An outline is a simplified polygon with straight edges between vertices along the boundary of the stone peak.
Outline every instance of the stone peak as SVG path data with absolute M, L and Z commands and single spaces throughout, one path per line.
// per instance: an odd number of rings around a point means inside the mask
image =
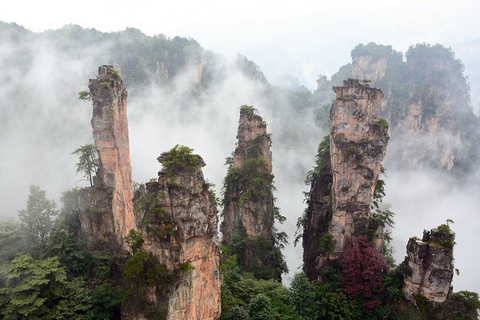
M 337 97 L 346 96 L 353 98 L 365 98 L 369 99 L 371 98 L 376 99 L 378 96 L 381 100 L 383 97 L 383 93 L 380 89 L 372 87 L 367 83 L 361 83 L 359 79 L 349 78 L 343 81 L 343 86 L 333 86 L 332 90 L 336 93 Z

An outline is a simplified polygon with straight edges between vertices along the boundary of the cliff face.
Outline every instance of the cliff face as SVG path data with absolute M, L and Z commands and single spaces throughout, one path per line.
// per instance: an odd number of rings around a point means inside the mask
M 266 132 L 266 124 L 253 107 L 242 106 L 241 110 L 237 137 L 238 141 L 233 157 L 226 161 L 231 165 L 224 181 L 223 220 L 221 226 L 221 231 L 223 235 L 223 244 L 228 247 L 230 253 L 238 256 L 238 262 L 244 271 L 252 272 L 257 278 L 281 280 L 281 274 L 287 269 L 277 242 L 279 233 L 275 234 L 274 223 L 275 217 L 281 217 L 274 205 L 273 189 L 272 158 L 270 148 L 271 142 L 270 137 Z
M 476 146 L 480 141 L 477 117 L 473 114 L 470 102 L 469 87 L 463 72 L 463 64 L 457 59 L 452 51 L 439 45 L 419 44 L 408 49 L 405 62 L 402 53 L 394 51 L 391 47 L 369 43 L 367 46 L 359 45 L 352 52 L 352 76 L 359 78 L 370 78 L 385 94 L 384 104 L 382 108 L 382 114 L 391 123 L 392 148 L 386 160 L 389 167 L 416 168 L 425 166 L 442 169 L 459 177 L 470 172 L 478 157 L 479 151 Z
M 113 235 L 119 244 L 130 229 L 135 229 L 135 224 L 132 200 L 133 194 L 129 148 L 127 113 L 127 91 L 117 71 L 111 66 L 104 65 L 99 68 L 99 73 L 96 79 L 91 79 L 89 84 L 90 94 L 93 104 L 93 113 L 92 124 L 94 141 L 99 157 L 99 169 L 94 179 L 94 187 L 83 190 L 79 196 L 79 206 L 84 214 L 80 216 L 82 228 L 88 235 L 88 242 L 92 244 L 104 237 L 106 232 Z M 91 215 L 96 215 L 93 221 Z M 96 223 L 92 223 L 95 219 Z
M 337 96 L 332 107 L 330 117 L 331 125 L 330 142 L 331 165 L 333 178 L 332 189 L 332 216 L 330 231 L 335 241 L 334 254 L 340 254 L 351 245 L 356 236 L 367 234 L 372 210 L 373 197 L 382 161 L 385 155 L 388 138 L 388 124 L 380 115 L 383 94 L 381 90 L 359 84 L 358 80 L 347 79 L 342 87 L 332 87 Z
M 453 255 L 454 235 L 445 224 L 438 228 L 430 231 L 425 231 L 422 240 L 415 238 L 411 238 L 407 245 L 407 255 L 404 262 L 404 293 L 407 300 L 414 302 L 417 294 L 423 296 L 432 302 L 443 303 L 446 299 L 448 294 L 452 289 L 451 283 L 453 276 Z M 441 228 L 447 229 L 444 232 Z
M 271 140 L 266 131 L 266 124 L 253 108 L 243 106 L 241 110 L 237 138 L 238 142 L 232 159 L 233 179 L 226 186 L 223 215 L 224 219 L 221 226 L 221 230 L 223 234 L 223 242 L 229 244 L 237 219 L 241 221 L 248 238 L 262 235 L 270 237 L 274 220 L 273 208 L 272 179 L 272 157 L 270 149 Z M 257 185 L 252 185 L 248 179 L 258 174 Z M 239 175 L 243 179 L 235 179 Z
M 384 54 L 378 57 L 370 55 L 365 55 L 355 56 L 351 59 L 353 60 L 352 67 L 352 77 L 359 79 L 367 79 L 371 80 L 373 85 L 379 79 L 384 78 L 386 70 L 388 61 L 388 54 Z
M 212 320 L 220 317 L 220 291 L 221 283 L 219 271 L 219 249 L 217 239 L 217 227 L 218 219 L 215 198 L 209 191 L 209 185 L 205 182 L 201 168 L 205 165 L 202 159 L 196 155 L 188 155 L 196 161 L 189 167 L 175 168 L 164 164 L 164 169 L 159 174 L 158 182 L 147 183 L 145 193 L 137 202 L 137 218 L 140 232 L 144 240 L 143 249 L 153 257 L 171 273 L 179 277 L 176 281 L 170 284 L 158 282 L 156 286 L 150 289 L 146 299 L 149 304 L 156 306 L 157 310 L 164 310 L 167 319 L 177 320 L 202 319 Z M 168 157 L 168 153 L 164 153 L 160 158 L 164 160 Z
M 330 140 L 327 135 L 322 142 L 318 150 L 317 161 L 316 167 L 310 174 L 308 178 L 310 185 L 310 191 L 307 197 L 307 207 L 303 221 L 303 233 L 302 237 L 303 255 L 303 270 L 311 281 L 316 281 L 319 275 L 318 270 L 319 266 L 323 265 L 326 258 L 326 250 L 325 245 L 322 241 L 329 231 L 329 224 L 332 218 L 332 203 L 331 188 L 333 181 L 330 158 Z

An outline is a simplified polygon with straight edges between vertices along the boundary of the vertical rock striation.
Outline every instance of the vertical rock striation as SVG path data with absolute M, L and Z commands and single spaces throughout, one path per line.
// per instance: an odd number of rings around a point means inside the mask
M 443 225 L 438 228 L 430 231 L 425 231 L 422 240 L 415 238 L 411 238 L 407 245 L 407 255 L 404 262 L 404 293 L 406 299 L 415 303 L 416 296 L 420 295 L 428 299 L 430 302 L 443 303 L 447 298 L 448 293 L 452 290 L 451 282 L 453 277 L 453 248 L 455 236 L 447 225 Z
M 130 161 L 127 114 L 127 91 L 117 71 L 110 65 L 99 66 L 99 73 L 96 79 L 91 79 L 89 84 L 90 94 L 93 104 L 93 111 L 92 124 L 94 141 L 99 157 L 99 169 L 94 179 L 94 187 L 82 190 L 79 195 L 79 206 L 83 214 L 81 216 L 82 229 L 87 232 L 90 245 L 108 235 L 112 236 L 119 244 L 130 229 L 135 229 L 135 224 L 132 199 L 133 199 L 133 190 Z
M 388 123 L 380 117 L 380 113 L 383 95 L 381 90 L 360 84 L 356 79 L 347 79 L 342 87 L 332 87 L 337 97 L 333 104 L 330 115 L 331 126 L 330 141 L 331 166 L 333 179 L 332 188 L 332 218 L 330 226 L 330 231 L 335 241 L 334 253 L 340 255 L 347 248 L 351 246 L 355 237 L 366 234 L 369 227 L 369 219 L 371 218 L 373 198 L 377 180 L 386 151 L 388 139 Z
M 330 159 L 330 140 L 327 135 L 319 146 L 318 151 L 316 165 L 307 178 L 310 183 L 310 192 L 308 193 L 306 201 L 308 206 L 305 212 L 302 223 L 303 227 L 302 241 L 303 251 L 303 269 L 305 273 L 311 281 L 315 281 L 319 278 L 318 267 L 324 264 L 328 250 L 325 245 L 325 236 L 329 234 L 329 227 L 332 216 L 332 205 L 331 188 L 333 181 Z
M 218 220 L 215 196 L 210 193 L 209 185 L 205 182 L 201 167 L 205 164 L 200 156 L 189 154 L 186 156 L 194 161 L 183 167 L 168 163 L 180 154 L 180 149 L 176 148 L 160 156 L 159 160 L 165 166 L 159 173 L 158 182 L 147 183 L 145 193 L 137 201 L 137 215 L 139 230 L 144 240 L 143 248 L 171 275 L 172 282 L 158 282 L 155 287 L 149 290 L 150 294 L 146 298 L 146 303 L 163 312 L 167 319 L 176 320 L 202 319 L 213 320 L 220 316 L 220 293 L 221 281 L 219 271 L 219 249 L 217 239 L 217 226 Z
M 237 136 L 238 142 L 232 158 L 226 160 L 230 165 L 227 175 L 224 181 L 223 220 L 221 226 L 221 231 L 223 235 L 223 243 L 229 250 L 230 254 L 237 254 L 238 261 L 244 271 L 252 272 L 258 279 L 281 279 L 281 274 L 287 269 L 279 248 L 285 237 L 285 233 L 277 233 L 274 227 L 275 217 L 282 218 L 278 213 L 278 208 L 274 207 L 272 165 L 271 140 L 266 131 L 266 124 L 253 107 L 241 106 L 239 125 Z
M 271 191 L 273 178 L 272 173 L 272 155 L 270 150 L 271 140 L 266 130 L 266 124 L 252 107 L 243 106 L 240 112 L 240 117 L 237 135 L 237 146 L 234 152 L 231 166 L 232 170 L 231 180 L 226 179 L 224 206 L 223 214 L 224 218 L 221 225 L 224 243 L 229 244 L 237 219 L 241 221 L 246 233 L 247 237 L 253 237 L 261 235 L 271 238 L 274 215 L 273 195 Z M 253 181 L 254 176 L 258 177 L 258 181 Z
M 352 246 L 356 237 L 364 235 L 375 243 L 376 250 L 380 250 L 382 246 L 383 223 L 374 217 L 372 207 L 379 174 L 389 138 L 387 121 L 380 117 L 383 94 L 381 90 L 362 84 L 356 79 L 344 80 L 343 86 L 333 86 L 336 97 L 330 112 L 330 134 L 320 144 L 317 156 L 316 165 L 307 177 L 311 187 L 306 199 L 308 206 L 301 221 L 303 233 L 304 265 L 303 269 L 311 281 L 320 280 L 320 269 L 332 260 L 338 259 L 344 251 Z

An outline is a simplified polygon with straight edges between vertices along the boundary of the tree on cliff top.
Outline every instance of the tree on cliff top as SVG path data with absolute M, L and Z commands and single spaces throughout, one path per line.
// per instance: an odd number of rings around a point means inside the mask
M 94 144 L 85 144 L 76 149 L 72 154 L 79 156 L 79 160 L 76 164 L 76 173 L 83 173 L 85 177 L 89 180 L 91 186 L 93 186 L 92 176 L 97 172 L 99 165 L 98 155 Z

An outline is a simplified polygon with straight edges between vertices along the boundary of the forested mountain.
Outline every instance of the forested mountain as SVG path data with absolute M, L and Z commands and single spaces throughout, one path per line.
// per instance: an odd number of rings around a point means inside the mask
M 333 100 L 354 106 L 357 95 L 336 97 L 331 86 L 341 86 L 347 78 L 358 78 L 355 87 L 383 90 L 380 116 L 365 125 L 390 140 L 385 165 L 389 177 L 422 171 L 434 172 L 439 184 L 448 184 L 455 195 L 461 194 L 463 203 L 471 204 L 467 189 L 476 190 L 480 139 L 478 118 L 473 114 L 468 83 L 462 65 L 451 50 L 440 45 L 415 44 L 404 55 L 391 47 L 372 43 L 358 45 L 351 51 L 352 60 L 329 79 L 320 75 L 313 93 L 287 74 L 271 85 L 255 63 L 242 55 L 227 57 L 206 50 L 193 39 L 160 35 L 148 36 L 133 28 L 109 33 L 72 25 L 36 34 L 18 25 L 0 22 L 0 122 L 1 175 L 6 182 L 0 185 L 3 203 L 0 214 L 16 218 L 0 220 L 0 265 L 0 314 L 7 318 L 107 319 L 134 314 L 144 306 L 143 317 L 152 318 L 182 313 L 196 287 L 197 299 L 219 300 L 220 272 L 223 280 L 221 295 L 222 319 L 322 319 L 340 317 L 352 319 L 429 319 L 430 304 L 415 295 L 413 305 L 403 299 L 403 280 L 425 271 L 411 260 L 412 274 L 398 266 L 389 273 L 383 257 L 376 257 L 375 283 L 362 297 L 347 257 L 319 271 L 317 256 L 331 251 L 327 228 L 310 235 L 312 265 L 293 277 L 282 274 L 288 267 L 295 273 L 303 251 L 290 245 L 280 253 L 287 232 L 292 237 L 296 221 L 304 209 L 304 180 L 307 175 L 307 212 L 313 204 L 310 194 L 318 193 L 326 215 L 332 215 L 332 208 L 345 207 L 346 212 L 357 212 L 350 201 L 336 203 L 331 190 L 331 164 L 327 162 L 331 145 L 321 138 L 330 133 L 330 139 L 345 159 L 335 165 L 350 173 L 360 170 L 371 184 L 361 190 L 375 190 L 379 165 L 371 176 L 363 162 L 376 157 L 369 136 L 350 141 L 332 133 L 330 116 Z M 91 100 L 120 102 L 115 107 L 122 109 L 128 95 L 129 132 L 120 139 L 130 147 L 131 163 L 135 194 L 129 218 L 122 222 L 111 206 L 125 207 L 132 188 L 110 176 L 105 159 L 95 162 L 89 174 L 75 177 L 78 150 L 99 152 L 102 139 L 97 127 L 106 124 L 103 116 L 92 122 L 96 145 L 92 145 Z M 355 241 L 341 249 L 367 261 L 376 237 L 362 237 L 362 226 L 372 224 L 373 203 L 362 203 L 362 218 L 355 220 Z M 450 302 L 433 313 L 439 320 L 463 314 L 473 319 L 479 296 L 466 290 L 448 297 Z M 446 260 L 453 258 L 450 242 L 438 249 L 435 236 L 451 237 L 452 231 L 443 227 L 443 222 L 424 240 L 410 238 L 409 252 L 425 250 L 448 252 Z M 217 195 L 223 186 L 224 205 L 230 206 L 230 221 L 222 228 L 225 246 L 217 248 Z M 239 106 L 243 113 L 258 120 L 258 129 L 237 131 Z M 460 262 L 469 255 L 461 249 L 466 239 L 477 235 L 457 233 L 459 265 L 476 268 L 478 262 Z M 208 309 L 197 303 L 189 312 L 218 317 L 220 306 Z M 235 134 L 253 134 L 254 140 L 236 143 Z M 449 216 L 464 226 L 464 218 L 455 212 Z M 277 280 L 294 278 L 288 290 Z M 333 193 L 349 193 L 347 182 Z M 121 124 L 109 129 L 117 140 Z M 465 283 L 475 284 L 474 275 L 467 272 Z M 91 96 L 93 82 L 101 98 Z M 273 220 L 283 222 L 286 216 L 285 226 L 273 227 Z M 242 160 L 229 158 L 233 148 Z M 109 89 L 127 87 L 110 96 Z M 454 264 L 445 263 L 448 276 Z M 52 198 L 61 199 L 60 211 Z M 439 195 L 420 201 L 437 201 Z M 258 131 L 268 123 L 268 133 Z M 393 182 L 394 190 L 405 181 Z M 434 215 L 419 210 L 416 215 Z M 101 80 L 106 73 L 114 79 Z M 446 206 L 450 213 L 460 209 Z M 255 196 L 268 189 L 264 197 Z

